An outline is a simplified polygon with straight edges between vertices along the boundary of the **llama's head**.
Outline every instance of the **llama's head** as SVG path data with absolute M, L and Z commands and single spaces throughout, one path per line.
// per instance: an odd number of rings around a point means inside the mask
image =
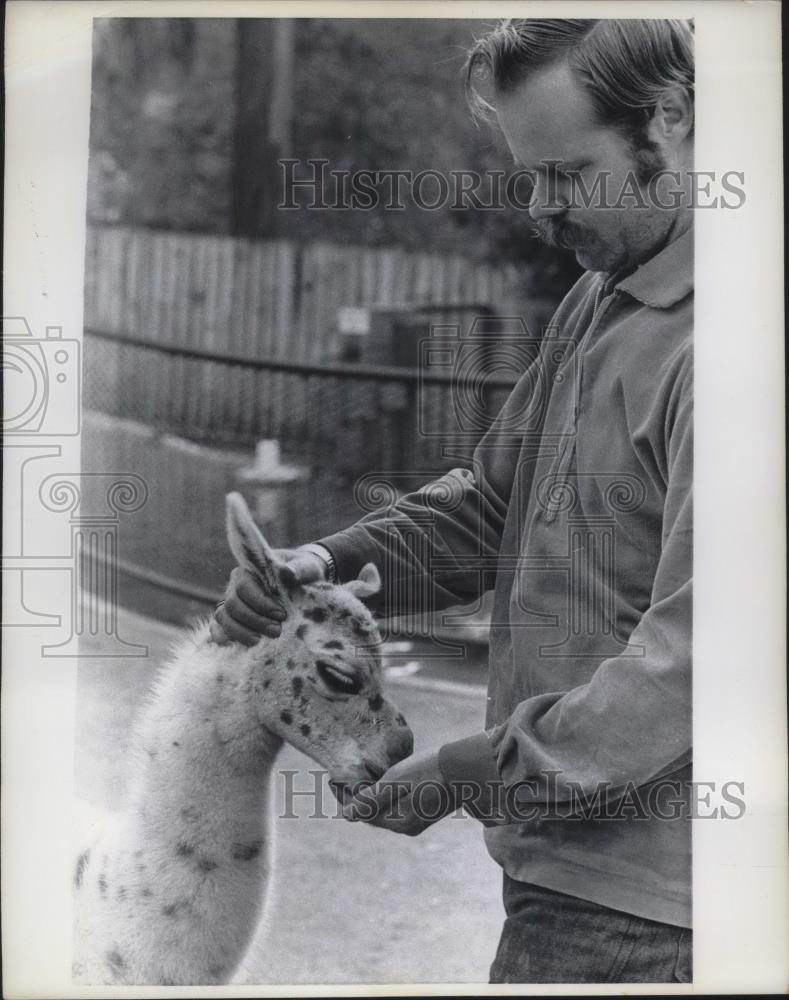
M 361 600 L 380 590 L 379 573 L 371 563 L 363 568 L 358 579 L 340 586 L 322 582 L 298 585 L 286 563 L 279 560 L 254 523 L 243 499 L 238 493 L 227 496 L 227 524 L 230 547 L 239 564 L 255 572 L 265 590 L 285 607 L 287 614 L 278 639 L 264 638 L 249 652 L 254 661 L 253 685 L 260 722 L 326 768 L 335 791 L 340 793 L 349 786 L 373 780 L 413 751 L 413 736 L 402 714 L 382 694 L 380 635 L 372 616 Z

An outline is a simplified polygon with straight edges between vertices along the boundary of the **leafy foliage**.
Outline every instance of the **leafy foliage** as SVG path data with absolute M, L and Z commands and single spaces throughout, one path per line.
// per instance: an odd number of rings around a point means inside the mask
M 224 233 L 237 231 L 237 209 L 247 193 L 237 188 L 259 168 L 257 197 L 281 199 L 269 163 L 256 163 L 261 148 L 274 157 L 277 148 L 255 143 L 239 143 L 239 78 L 258 80 L 257 87 L 274 89 L 268 73 L 240 75 L 239 60 L 250 58 L 250 45 L 242 45 L 242 32 L 261 32 L 261 23 L 247 20 L 114 18 L 95 22 L 89 211 L 91 218 L 164 228 Z M 479 21 L 443 19 L 297 19 L 293 55 L 291 147 L 277 152 L 301 161 L 328 159 L 327 170 L 436 171 L 449 178 L 452 171 L 508 170 L 512 160 L 500 136 L 491 129 L 474 126 L 463 97 L 462 69 L 467 47 L 486 27 Z M 446 203 L 432 211 L 414 204 L 408 184 L 401 187 L 403 210 L 385 209 L 385 198 L 367 211 L 309 210 L 258 213 L 257 235 L 372 245 L 394 245 L 455 253 L 478 259 L 523 262 L 527 290 L 543 298 L 557 299 L 579 272 L 571 259 L 543 247 L 531 235 L 527 212 L 511 207 L 488 211 Z M 270 59 L 271 47 L 252 48 L 252 58 Z M 423 189 L 425 200 L 436 197 L 437 186 L 428 179 Z M 259 106 L 270 105 L 272 93 L 260 95 Z M 253 157 L 239 172 L 238 157 Z M 259 129 L 269 129 L 262 114 Z

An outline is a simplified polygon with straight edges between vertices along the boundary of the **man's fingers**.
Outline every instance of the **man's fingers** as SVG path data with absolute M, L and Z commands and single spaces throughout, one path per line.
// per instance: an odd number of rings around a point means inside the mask
M 353 791 L 353 796 L 344 803 L 343 810 L 344 818 L 354 821 L 370 822 L 376 825 L 392 819 L 401 818 L 399 800 L 406 790 L 403 786 L 386 782 L 381 782 L 374 784 L 357 786 Z
M 230 640 L 226 632 L 216 620 L 216 617 L 212 617 L 209 623 L 209 630 L 212 640 L 219 645 L 224 645 L 229 644 Z
M 214 612 L 214 621 L 219 627 L 228 641 L 241 643 L 247 646 L 255 646 L 261 637 L 261 633 L 256 633 L 238 622 L 228 613 L 225 601 Z M 214 630 L 212 629 L 211 633 L 214 638 Z
M 356 800 L 352 800 L 344 805 L 341 812 L 344 819 L 350 822 L 362 822 L 376 826 L 384 824 L 386 818 L 381 809 L 379 803 L 373 803 L 369 802 L 363 803 Z
M 260 637 L 261 635 L 276 636 L 280 634 L 280 622 L 286 617 L 275 611 L 264 615 L 251 610 L 247 604 L 236 594 L 230 593 L 224 603 L 224 610 L 234 622 Z
M 237 567 L 232 571 L 225 599 L 214 613 L 211 634 L 214 641 L 221 645 L 229 641 L 242 643 L 248 646 L 255 645 L 262 635 L 276 639 L 281 633 L 281 624 L 287 617 L 287 612 L 282 603 L 264 591 L 261 580 L 251 571 L 243 567 Z M 325 567 L 320 559 L 313 554 L 289 550 L 279 550 L 278 555 L 284 565 L 282 574 L 285 582 L 295 585 L 316 581 L 325 577 Z
M 292 559 L 288 561 L 287 568 L 293 573 L 296 583 L 310 583 L 325 579 L 326 573 L 326 566 L 314 553 L 296 553 Z
M 282 605 L 263 591 L 261 582 L 249 571 L 238 566 L 231 574 L 227 600 L 232 600 L 232 611 L 234 615 L 237 609 L 240 614 L 245 613 L 242 604 L 246 606 L 246 610 L 268 622 L 275 620 L 281 621 L 286 618 L 286 612 Z

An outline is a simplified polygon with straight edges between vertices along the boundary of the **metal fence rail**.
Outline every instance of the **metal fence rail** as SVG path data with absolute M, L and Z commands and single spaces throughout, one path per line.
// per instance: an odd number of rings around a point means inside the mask
M 447 372 L 355 364 L 309 363 L 291 360 L 254 358 L 87 327 L 85 331 L 85 406 L 118 417 L 127 418 L 204 443 L 247 446 L 259 438 L 278 438 L 284 451 L 309 464 L 317 473 L 331 471 L 347 478 L 369 469 L 435 469 L 449 464 L 442 447 L 451 442 L 454 428 L 453 395 L 461 384 Z M 490 376 L 483 381 L 487 408 L 492 414 L 501 406 L 514 383 L 513 379 Z M 431 433 L 425 433 L 424 416 L 428 415 Z

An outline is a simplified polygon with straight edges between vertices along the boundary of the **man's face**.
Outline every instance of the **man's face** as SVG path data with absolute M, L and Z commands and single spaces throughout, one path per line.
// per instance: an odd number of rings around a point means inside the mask
M 647 207 L 634 207 L 635 198 L 627 196 L 638 173 L 631 145 L 620 132 L 597 124 L 589 95 L 567 66 L 563 63 L 541 70 L 507 94 L 496 96 L 498 121 L 517 164 L 533 172 L 537 180 L 529 212 L 544 242 L 573 250 L 580 265 L 588 270 L 610 271 L 633 266 L 652 255 L 668 233 L 675 213 L 650 203 L 645 186 L 641 188 Z M 622 190 L 625 194 L 618 207 L 606 207 L 602 193 L 585 200 L 580 191 L 593 192 L 601 172 L 607 172 L 605 188 L 609 203 L 615 206 Z M 560 161 L 557 168 L 545 167 L 546 161 Z

